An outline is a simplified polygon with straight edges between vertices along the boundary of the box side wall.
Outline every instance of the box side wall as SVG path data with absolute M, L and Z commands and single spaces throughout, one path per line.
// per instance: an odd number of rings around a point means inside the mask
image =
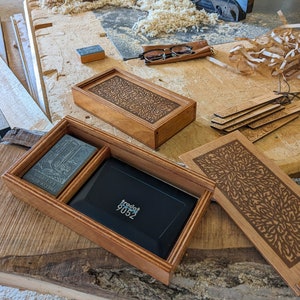
M 85 94 L 84 93 L 73 88 L 72 91 L 75 104 L 96 116 L 127 134 L 129 135 L 153 149 L 157 148 L 156 147 L 155 140 L 155 133 L 153 129 L 149 128 L 133 119 L 107 106 Z
M 178 239 L 169 257 L 171 263 L 175 265 L 179 264 L 182 258 L 190 243 L 193 236 L 199 225 L 201 220 L 207 209 L 210 202 L 212 196 L 212 192 L 206 191 L 199 200 L 186 225 L 184 229 Z
M 180 131 L 189 124 L 195 120 L 196 116 L 196 103 L 193 103 L 171 119 L 169 120 L 158 129 L 158 134 L 156 134 L 156 145 L 159 146 L 161 145 L 173 136 Z
M 112 155 L 113 156 L 122 160 L 133 166 L 174 185 L 198 197 L 200 197 L 207 190 L 212 192 L 215 187 L 215 183 L 203 175 L 179 166 L 167 160 L 141 148 L 120 139 L 105 132 L 101 132 L 100 136 L 99 130 L 72 118 L 68 116 L 69 126 L 69 132 L 74 135 L 98 147 L 105 146 L 109 147 Z

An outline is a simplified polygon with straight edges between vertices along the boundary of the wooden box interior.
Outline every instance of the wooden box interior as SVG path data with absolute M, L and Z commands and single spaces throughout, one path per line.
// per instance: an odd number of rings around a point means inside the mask
M 119 69 L 113 68 L 101 74 L 98 74 L 72 87 L 72 92 L 75 103 L 82 108 L 112 125 L 153 149 L 157 149 L 162 144 L 190 123 L 195 120 L 196 114 L 196 102 L 193 100 L 175 93 L 145 80 L 128 72 Z M 99 87 L 98 91 L 92 93 L 91 88 L 96 88 Z M 104 95 L 100 90 L 105 90 Z M 156 109 L 158 105 L 160 109 Z
M 71 117 L 67 116 L 48 133 L 12 167 L 3 175 L 3 179 L 11 191 L 15 196 L 92 241 L 165 284 L 169 284 L 172 273 L 180 261 L 196 228 L 210 201 L 214 188 L 214 182 L 204 176 L 175 164 L 167 160 L 133 145 Z M 197 197 L 198 200 L 194 209 L 178 238 L 167 259 L 163 259 L 136 244 L 97 222 L 69 206 L 68 202 L 104 160 L 109 157 L 115 157 L 145 172 Z M 98 151 L 57 197 L 50 194 L 21 178 L 64 134 L 69 134 L 97 147 Z

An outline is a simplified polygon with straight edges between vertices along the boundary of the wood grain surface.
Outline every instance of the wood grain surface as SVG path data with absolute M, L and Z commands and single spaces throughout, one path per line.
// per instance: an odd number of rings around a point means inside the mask
M 204 59 L 149 67 L 139 60 L 123 61 L 115 48 L 107 38 L 99 20 L 91 12 L 78 15 L 56 15 L 47 10 L 38 8 L 35 1 L 27 0 L 30 12 L 42 67 L 42 75 L 46 88 L 52 120 L 56 124 L 64 115 L 71 115 L 112 133 L 142 147 L 137 141 L 78 107 L 74 104 L 71 91 L 72 86 L 112 67 L 118 67 L 189 98 L 197 100 L 197 117 L 195 121 L 161 146 L 156 153 L 178 162 L 179 155 L 218 138 L 220 134 L 209 126 L 213 113 L 263 95 L 277 88 L 278 80 L 271 77 L 268 70 L 248 76 L 242 76 L 221 68 Z M 124 296 L 121 291 L 112 291 L 112 278 L 120 278 L 122 274 L 131 274 L 130 283 L 137 278 L 144 280 L 141 274 L 130 268 L 125 263 L 74 232 L 13 197 L 0 179 L 1 202 L 0 207 L 0 253 L 1 271 L 13 274 L 29 275 L 47 281 L 109 297 L 113 294 Z M 266 264 L 250 242 L 231 219 L 217 203 L 212 202 L 195 235 L 183 263 L 180 267 L 182 272 L 188 272 L 185 268 L 190 255 L 189 274 L 199 275 L 191 271 L 191 265 L 202 260 L 193 251 L 204 251 L 206 259 L 212 256 L 211 249 L 218 249 L 216 255 L 229 255 L 225 248 L 231 248 L 229 257 L 256 262 L 247 266 L 247 270 L 257 270 L 257 262 L 262 263 L 265 271 Z M 288 174 L 300 174 L 300 122 L 298 118 L 255 143 L 258 148 Z M 105 51 L 107 57 L 100 61 L 82 65 L 76 56 L 76 49 L 100 42 Z M 0 170 L 1 174 L 21 156 L 25 150 L 13 145 L 0 145 Z M 216 58 L 228 63 L 228 52 L 236 43 L 215 46 Z M 286 287 L 270 270 L 270 280 L 276 281 L 276 288 Z M 290 81 L 292 91 L 300 91 L 299 79 Z M 105 288 L 99 288 L 101 272 L 103 277 L 107 276 Z M 191 283 L 191 276 L 186 276 L 185 283 Z M 168 291 L 160 287 L 159 291 L 168 295 Z M 293 296 L 284 290 L 281 295 Z M 181 293 L 180 284 L 175 293 Z M 236 252 L 233 248 L 245 248 Z M 45 23 L 53 26 L 41 26 Z M 194 281 L 195 287 L 200 283 Z M 220 260 L 217 264 L 226 263 Z M 259 281 L 263 283 L 263 276 Z M 152 286 L 148 281 L 147 286 Z
M 4 61 L 0 57 L 0 74 L 1 78 L 0 89 L 1 96 L 0 101 L 0 108 L 8 122 L 11 128 L 17 127 L 21 128 L 42 130 L 46 131 L 52 128 L 52 125 L 45 115 L 24 87 Z

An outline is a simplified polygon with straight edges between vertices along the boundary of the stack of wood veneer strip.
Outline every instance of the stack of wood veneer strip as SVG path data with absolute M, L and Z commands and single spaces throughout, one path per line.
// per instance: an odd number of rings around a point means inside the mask
M 295 100 L 288 103 L 284 103 L 290 101 L 285 101 L 284 96 L 280 94 L 270 93 L 228 108 L 219 112 L 215 112 L 211 120 L 211 127 L 222 131 L 228 133 L 239 129 L 250 141 L 254 142 L 258 140 L 279 128 L 292 121 L 300 116 L 300 100 Z

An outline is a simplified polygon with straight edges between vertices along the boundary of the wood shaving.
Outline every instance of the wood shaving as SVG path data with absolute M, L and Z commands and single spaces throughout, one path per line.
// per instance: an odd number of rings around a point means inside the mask
M 299 33 L 300 24 L 287 24 L 285 19 L 280 10 L 278 13 L 281 19 L 285 23 L 283 25 L 271 31 L 271 32 L 253 40 L 245 38 L 241 38 L 240 40 L 246 40 L 251 44 L 251 48 L 247 48 L 243 45 L 239 45 L 230 50 L 229 56 L 230 60 L 235 64 L 235 66 L 240 73 L 248 75 L 262 67 L 266 67 L 269 68 L 272 76 L 281 76 L 286 80 L 295 77 L 300 78 L 300 31 Z
M 215 13 L 208 13 L 203 10 L 198 10 L 195 5 L 189 0 L 180 0 L 176 1 L 170 0 L 160 0 L 156 1 L 152 0 L 140 0 L 136 1 L 132 0 L 97 0 L 93 1 L 81 0 L 39 0 L 41 6 L 51 8 L 53 13 L 69 14 L 73 14 L 102 8 L 108 5 L 119 7 L 133 8 L 148 12 L 146 19 L 137 20 L 133 28 L 136 34 L 140 33 L 150 37 L 155 37 L 166 34 L 182 31 L 186 32 L 189 27 L 199 29 L 203 26 L 216 24 L 219 16 Z

